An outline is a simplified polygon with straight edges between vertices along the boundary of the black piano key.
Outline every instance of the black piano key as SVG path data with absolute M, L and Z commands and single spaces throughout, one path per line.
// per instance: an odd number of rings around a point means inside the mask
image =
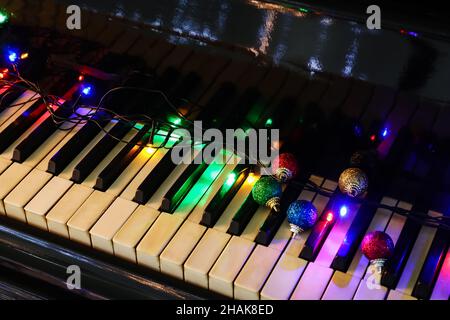
M 299 257 L 306 260 L 310 262 L 314 262 L 322 247 L 327 237 L 334 225 L 336 221 L 336 213 L 333 209 L 333 199 L 330 199 L 329 203 L 317 222 L 316 223 L 307 239 L 303 248 L 300 253 Z
M 345 239 L 342 243 L 336 255 L 331 264 L 331 268 L 346 273 L 359 247 L 364 235 L 370 224 L 374 216 L 377 209 L 377 205 L 366 204 L 362 204 L 349 229 L 346 234 Z M 376 196 L 368 197 L 369 200 L 378 203 L 382 198 L 377 194 Z
M 110 187 L 113 183 L 123 172 L 126 168 L 147 145 L 151 134 L 150 132 L 151 126 L 146 125 L 141 129 L 139 131 L 121 150 L 99 175 L 96 180 L 95 189 L 102 191 L 104 191 Z
M 145 179 L 137 189 L 133 201 L 141 204 L 145 204 L 152 196 L 157 190 L 164 181 L 170 174 L 175 168 L 177 164 L 173 162 L 171 152 L 167 152 L 152 171 Z
M 130 131 L 133 125 L 131 124 L 120 121 L 115 124 L 111 130 L 96 144 L 80 162 L 76 165 L 72 174 L 71 180 L 77 183 L 83 182 L 92 172 L 95 168 L 108 154 L 120 141 L 116 139 L 123 139 L 126 134 Z
M 165 212 L 172 213 L 175 209 L 185 197 L 190 190 L 207 168 L 209 166 L 205 163 L 197 164 L 198 159 L 202 159 L 202 152 L 193 160 L 193 163 L 189 164 L 182 174 L 163 197 L 161 205 L 159 209 L 160 210 Z
M 39 99 L 35 102 L 25 111 L 3 130 L 0 134 L 0 152 L 4 151 L 18 138 L 42 116 L 46 110 L 46 106 L 41 99 Z
M 229 234 L 236 235 L 240 236 L 250 221 L 252 217 L 259 207 L 259 204 L 255 202 L 251 193 L 246 197 L 244 203 L 240 207 L 236 214 L 233 217 L 229 227 L 227 231 Z
M 32 132 L 14 149 L 13 156 L 13 160 L 21 163 L 27 159 L 31 154 L 38 149 L 43 142 L 47 139 L 58 129 L 59 125 L 54 122 L 52 116 L 50 116 L 43 122 Z M 54 113 L 56 117 L 65 118 L 69 117 L 72 113 L 72 109 L 67 107 L 67 105 L 64 105 L 59 108 Z
M 98 133 L 102 130 L 99 126 L 104 127 L 107 123 L 107 121 L 101 119 L 103 114 L 94 115 L 94 119 L 96 119 L 98 124 L 91 122 L 86 123 L 53 157 L 49 160 L 47 172 L 57 175 L 60 174 L 69 163 L 83 150 Z
M 261 227 L 260 228 L 256 238 L 255 237 L 255 242 L 262 245 L 268 246 L 273 239 L 277 231 L 285 219 L 286 217 L 287 210 L 290 204 L 297 199 L 301 191 L 299 188 L 290 184 L 284 191 L 280 201 L 280 212 L 271 211 Z
M 401 232 L 397 242 L 395 246 L 393 256 L 389 258 L 385 266 L 383 275 L 381 279 L 381 284 L 386 287 L 391 289 L 395 289 L 397 285 L 406 264 L 415 242 L 419 234 L 422 225 L 418 222 L 412 219 L 408 219 L 405 224 Z M 415 207 L 413 207 L 413 211 L 418 209 Z
M 437 279 L 446 255 L 447 249 L 449 246 L 450 239 L 450 235 L 448 231 L 439 229 L 434 238 L 423 265 L 417 281 L 413 290 L 412 295 L 420 299 L 429 299 Z
M 229 174 L 234 174 L 236 178 L 235 180 L 231 185 L 229 182 L 225 182 L 224 184 L 211 201 L 206 208 L 203 214 L 202 219 L 200 223 L 205 226 L 212 228 L 218 220 L 224 211 L 245 181 L 249 173 L 248 166 L 240 164 Z
M 0 111 L 2 111 L 9 107 L 16 100 L 24 93 L 25 93 L 26 89 L 24 88 L 10 87 L 0 95 Z

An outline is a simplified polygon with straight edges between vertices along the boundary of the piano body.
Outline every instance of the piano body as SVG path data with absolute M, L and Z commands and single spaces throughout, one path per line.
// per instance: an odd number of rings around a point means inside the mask
M 9 299 L 83 298 L 98 299 L 296 299 L 317 300 L 450 299 L 450 238 L 448 229 L 421 224 L 406 213 L 416 211 L 435 217 L 448 217 L 450 213 L 450 72 L 450 34 L 438 16 L 424 24 L 419 20 L 404 21 L 388 11 L 381 30 L 367 30 L 364 0 L 351 8 L 324 0 L 322 6 L 312 2 L 218 1 L 116 1 L 0 0 L 0 7 L 12 14 L 8 26 L 0 28 L 3 46 L 14 40 L 30 53 L 19 65 L 25 77 L 47 93 L 67 100 L 81 90 L 88 105 L 114 86 L 134 86 L 165 93 L 174 98 L 175 109 L 193 119 L 201 119 L 211 127 L 236 128 L 246 121 L 259 128 L 281 128 L 282 150 L 296 155 L 300 165 L 299 181 L 314 183 L 331 194 L 289 185 L 284 189 L 279 213 L 254 203 L 250 191 L 258 177 L 239 165 L 173 165 L 167 148 L 145 148 L 142 143 L 152 128 L 116 119 L 56 124 L 37 93 L 18 84 L 1 86 L 0 129 L 0 296 Z M 370 203 L 349 202 L 344 211 L 333 210 L 339 175 L 348 166 L 352 154 L 362 148 L 376 150 L 379 156 L 367 196 Z M 372 276 L 367 259 L 361 253 L 360 244 L 365 233 L 376 230 L 387 232 L 396 246 L 376 289 L 369 286 Z M 311 201 L 328 224 L 319 224 L 293 238 L 285 214 L 286 205 L 296 199 Z M 112 95 L 107 102 L 117 110 L 145 112 L 151 108 L 163 109 L 164 97 L 140 92 Z M 75 3 L 82 7 L 81 29 L 68 30 L 66 6 Z M 67 289 L 70 267 L 77 266 L 81 273 L 81 289 Z M 115 141 L 107 132 L 121 137 Z M 388 208 L 399 208 L 403 215 Z

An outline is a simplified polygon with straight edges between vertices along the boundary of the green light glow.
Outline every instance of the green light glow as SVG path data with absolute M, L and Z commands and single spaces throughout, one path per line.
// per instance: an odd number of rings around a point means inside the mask
M 3 10 L 0 10 L 0 24 L 3 24 L 7 22 L 9 18 L 8 14 Z
M 140 123 L 136 123 L 134 126 L 135 129 L 140 130 L 144 127 L 144 125 Z
M 229 186 L 233 185 L 236 180 L 236 174 L 234 173 L 230 173 L 227 178 L 226 182 L 224 183 L 228 186 Z
M 174 213 L 175 215 L 179 214 L 181 215 L 191 211 L 197 204 L 211 185 L 215 180 L 218 176 L 224 167 L 224 164 L 211 163 L 208 167 L 183 200 Z
M 298 11 L 306 13 L 310 12 L 309 11 L 309 10 L 304 8 L 298 8 Z
M 175 116 L 169 116 L 168 119 L 169 122 L 175 125 L 180 125 L 182 121 L 183 120 L 179 117 Z
M 265 124 L 266 127 L 268 127 L 272 126 L 273 122 L 274 121 L 270 118 L 268 118 Z

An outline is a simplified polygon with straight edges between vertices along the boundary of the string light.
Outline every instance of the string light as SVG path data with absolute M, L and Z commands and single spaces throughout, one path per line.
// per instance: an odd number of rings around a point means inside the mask
M 343 217 L 344 217 L 348 214 L 348 210 L 347 206 L 343 205 L 343 207 L 342 205 L 340 209 L 339 213 L 340 211 L 340 216 Z
M 334 216 L 332 212 L 331 211 L 327 213 L 326 217 L 326 221 L 328 222 L 332 222 L 334 218 Z
M 11 50 L 9 51 L 8 52 L 8 59 L 11 63 L 15 63 L 18 59 L 18 55 L 17 52 Z
M 20 59 L 23 60 L 27 59 L 29 57 L 29 53 L 28 52 L 24 52 L 26 53 L 22 53 L 20 56 Z
M 2 10 L 0 10 L 0 25 L 2 25 L 7 23 L 9 19 L 9 15 L 6 11 Z
M 156 130 L 155 137 L 163 141 L 160 145 L 146 150 L 151 153 L 160 148 L 167 148 L 167 142 L 171 140 L 173 135 L 170 126 L 160 127 L 167 122 L 163 119 L 154 119 L 145 115 L 123 116 L 105 108 L 102 104 L 104 97 L 114 91 L 124 89 L 120 87 L 108 91 L 100 100 L 97 106 L 91 108 L 95 111 L 102 110 L 105 114 L 105 119 L 109 120 L 124 121 L 128 123 L 133 123 L 135 128 L 142 127 L 151 123 L 156 126 Z M 403 216 L 408 216 L 408 219 L 416 221 L 422 225 L 433 227 L 445 230 L 450 230 L 450 217 L 443 216 L 437 217 L 431 217 L 426 212 L 410 211 L 397 207 L 390 206 L 362 198 L 349 198 L 347 201 L 364 204 L 388 210 Z M 21 77 L 18 71 L 10 76 L 18 79 L 14 80 L 22 83 L 16 86 L 23 86 L 30 90 L 32 90 L 39 96 L 43 98 L 47 106 L 47 109 L 54 121 L 58 124 L 65 122 L 77 125 L 81 121 L 88 121 L 96 124 L 100 126 L 96 119 L 92 117 L 93 113 L 88 117 L 79 115 L 68 118 L 62 118 L 55 115 L 52 106 L 63 106 L 60 98 L 43 93 L 39 86 Z M 334 197 L 335 191 L 317 185 L 310 181 L 305 183 L 293 180 L 290 185 L 306 190 L 310 190 L 329 198 Z M 175 111 L 177 111 L 162 91 L 150 90 L 149 93 L 158 94 L 162 95 L 166 100 L 167 104 Z M 251 172 L 247 178 L 247 183 L 252 184 L 257 181 L 257 177 Z M 23 101 L 17 104 L 10 105 L 10 107 L 21 106 L 39 98 L 32 97 L 26 101 Z M 328 223 L 334 221 L 334 212 L 328 211 L 325 218 Z M 128 142 L 115 137 L 101 127 L 102 130 L 116 140 L 126 143 Z M 78 101 L 71 107 L 76 111 Z M 8 69 L 3 69 L 3 74 L 8 73 Z M 71 130 L 73 127 L 66 129 L 59 128 L 61 130 Z M 86 91 L 91 94 L 92 87 Z M 1 80 L 7 84 L 11 81 Z M 142 90 L 139 88 L 131 88 L 137 90 Z M 386 135 L 390 134 L 387 130 Z M 179 116 L 184 119 L 183 115 Z
M 81 91 L 84 96 L 90 96 L 92 93 L 92 86 L 83 86 Z

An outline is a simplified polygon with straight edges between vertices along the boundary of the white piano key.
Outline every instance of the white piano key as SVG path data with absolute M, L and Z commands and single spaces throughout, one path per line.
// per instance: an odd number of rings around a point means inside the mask
M 231 237 L 231 235 L 209 228 L 205 234 L 194 249 L 184 265 L 184 275 L 185 281 L 189 282 L 204 288 L 209 288 L 208 273 L 224 249 Z
M 151 157 L 155 149 L 148 148 L 144 148 L 136 157 L 127 167 L 123 172 L 106 191 L 106 192 L 111 194 L 115 196 L 119 196 L 122 192 L 138 173 L 145 164 Z
M 138 264 L 160 271 L 160 263 L 159 256 L 172 237 L 183 223 L 183 218 L 170 214 L 162 212 L 154 223 L 136 247 L 137 259 Z
M 247 225 L 240 236 L 241 237 L 247 239 L 251 241 L 254 241 L 258 233 L 260 228 L 266 219 L 269 214 L 271 210 L 271 209 L 265 206 L 260 206 L 251 218 Z
M 387 300 L 417 300 L 417 298 L 413 297 L 402 292 L 400 292 L 396 290 L 390 290 L 390 291 L 387 297 Z
M 11 192 L 4 200 L 6 215 L 13 218 L 21 221 L 26 222 L 26 217 L 24 208 L 29 201 L 44 187 L 47 182 L 51 179 L 52 175 L 46 172 L 38 170 L 32 170 Z
M 17 163 L 12 163 L 0 176 L 0 214 L 5 215 L 6 213 L 4 204 L 4 200 L 7 196 L 23 179 L 31 170 L 31 168 L 27 166 Z
M 439 276 L 433 289 L 432 294 L 430 298 L 432 300 L 448 300 L 450 297 L 450 250 L 448 250 L 443 264 L 442 265 Z
M 0 174 L 4 172 L 12 163 L 12 161 L 4 159 L 0 159 Z
M 297 285 L 290 299 L 295 300 L 320 300 L 331 278 L 333 273 L 333 269 L 314 263 L 309 263 L 306 268 Z
M 28 224 L 32 225 L 39 228 L 47 230 L 47 226 L 46 215 L 51 209 L 67 191 L 73 184 L 71 181 L 63 179 L 59 177 L 53 177 L 33 198 L 25 207 L 25 211 Z
M 179 279 L 183 279 L 184 275 L 183 269 L 183 265 L 198 242 L 206 231 L 206 227 L 194 223 L 189 221 L 185 221 L 171 241 L 160 255 L 160 264 L 161 272 L 168 274 Z
M 306 268 L 308 261 L 291 255 L 283 254 L 277 263 L 269 278 L 261 291 L 261 299 L 266 300 L 288 300 L 303 273 Z
M 226 164 L 220 174 L 215 180 L 209 189 L 207 190 L 194 209 L 188 216 L 188 220 L 194 223 L 199 224 L 202 218 L 205 209 L 226 181 L 231 171 L 235 168 L 236 164 Z
M 258 300 L 260 297 L 259 292 L 264 284 L 277 261 L 281 253 L 281 252 L 273 248 L 257 245 L 253 252 L 243 267 L 234 283 L 234 298 L 242 300 Z
M 133 179 L 121 194 L 120 197 L 128 200 L 132 200 L 135 196 L 137 189 L 145 179 L 160 161 L 163 157 L 168 151 L 168 149 L 161 148 L 154 152 L 151 157 L 139 172 Z
M 39 162 L 38 164 L 35 164 L 37 169 L 47 172 L 49 160 L 72 138 L 87 122 L 81 122 L 76 125 L 72 123 L 66 122 L 61 126 L 68 131 L 58 130 L 42 145 L 35 151 L 25 163 L 26 165 L 30 160 L 32 164 Z M 77 111 L 80 115 L 87 115 L 92 110 L 89 108 L 78 108 Z
M 105 131 L 109 131 L 117 122 L 116 120 L 112 120 L 105 126 L 103 130 L 92 139 L 89 143 L 64 169 L 59 175 L 61 177 L 67 180 L 71 179 L 73 171 L 77 165 L 106 134 Z M 60 148 L 77 132 L 79 131 L 84 124 L 81 124 L 75 128 L 73 133 L 69 134 L 70 138 L 65 140 L 64 144 L 61 144 Z M 44 164 L 48 166 L 48 161 Z M 56 152 L 52 152 L 52 156 L 53 154 Z
M 408 296 L 411 296 L 413 290 L 426 257 L 436 232 L 436 228 L 425 226 L 423 226 L 414 244 L 413 248 L 403 271 L 400 278 L 395 291 L 402 293 Z M 430 216 L 437 217 L 442 215 L 436 212 L 431 211 L 428 213 Z
M 81 206 L 89 197 L 94 190 L 82 185 L 74 184 L 64 195 L 49 212 L 46 216 L 48 230 L 53 233 L 66 238 L 69 238 L 69 234 L 67 224 L 69 220 Z
M 145 265 L 156 270 L 160 270 L 160 255 L 183 222 L 192 211 L 209 188 L 220 174 L 223 169 L 224 165 L 219 163 L 214 163 L 210 164 L 177 208 L 173 214 L 169 214 L 170 217 L 161 214 L 147 233 L 137 247 L 137 257 L 138 263 Z M 162 235 L 160 229 L 170 230 Z M 157 236 L 157 240 L 153 239 Z
M 95 187 L 96 181 L 98 176 L 104 169 L 114 158 L 123 148 L 127 144 L 125 142 L 130 142 L 129 141 L 139 132 L 136 130 L 130 130 L 122 139 L 124 142 L 118 142 L 117 144 L 108 154 L 96 167 L 90 174 L 82 183 L 84 185 L 91 188 Z
M 89 231 L 96 222 L 108 208 L 114 199 L 114 196 L 103 192 L 94 191 L 74 214 L 67 223 L 70 239 L 84 244 L 90 247 L 91 241 Z
M 252 175 L 250 175 L 243 184 L 230 203 L 224 211 L 214 226 L 214 229 L 226 233 L 228 229 L 232 219 L 234 215 L 239 209 L 242 204 L 250 193 L 252 189 L 254 184 L 258 178 Z
M 39 95 L 31 90 L 28 90 L 24 93 L 17 99 L 7 108 L 4 111 L 0 113 L 0 132 L 4 130 L 7 126 L 13 122 L 24 112 L 38 99 L 39 99 Z
M 157 218 L 159 215 L 159 211 L 145 206 L 140 205 L 133 213 L 131 216 L 120 229 L 113 238 L 114 254 L 119 257 L 133 262 L 137 262 L 136 255 L 136 247 L 139 242 Z
M 89 232 L 93 248 L 112 254 L 114 255 L 112 239 L 116 233 L 136 209 L 138 204 L 128 200 L 117 198 L 109 207 L 90 230 Z
M 322 300 L 352 300 L 353 297 L 361 281 L 360 277 L 352 276 L 351 274 L 345 273 L 339 271 L 335 271 L 322 297 Z
M 352 300 L 384 300 L 388 293 L 388 288 L 384 287 L 385 286 L 380 285 L 381 279 L 381 274 L 375 272 L 371 274 L 366 274 L 366 277 L 360 281 L 358 288 Z
M 289 232 L 289 236 L 285 231 L 285 235 L 278 239 L 276 235 L 269 246 L 281 251 L 286 248 L 269 277 L 261 292 L 261 299 L 289 299 L 294 289 L 305 269 L 307 265 L 307 261 L 298 257 L 310 233 L 310 229 L 305 231 L 292 238 L 287 220 L 285 220 L 280 230 L 284 229 Z M 303 190 L 299 196 L 298 200 L 303 200 L 312 201 L 314 205 L 318 210 L 319 214 L 323 211 L 328 201 L 328 197 L 317 196 L 314 192 Z M 323 177 L 315 181 L 318 186 L 322 185 Z M 285 242 L 287 245 L 282 246 Z M 286 236 L 290 237 L 286 240 Z
M 209 289 L 213 291 L 229 297 L 234 297 L 233 282 L 253 250 L 255 243 L 244 238 L 233 236 L 212 268 L 209 273 Z
M 50 116 L 50 112 L 45 112 L 41 117 L 26 130 L 25 130 L 21 136 L 17 137 L 17 139 L 6 148 L 0 155 L 0 157 L 4 158 L 5 159 L 12 160 L 13 158 L 14 149 L 32 132 Z
M 161 271 L 165 272 L 182 279 L 183 277 L 183 263 L 185 262 L 189 255 L 201 238 L 206 230 L 206 228 L 199 225 L 204 210 L 216 193 L 222 186 L 225 182 L 229 174 L 235 167 L 237 163 L 225 165 L 220 173 L 198 202 L 181 227 L 167 246 L 161 256 Z M 199 189 L 195 186 L 192 192 L 197 193 L 196 188 Z M 199 190 L 200 194 L 204 190 Z M 184 235 L 186 233 L 189 235 Z

